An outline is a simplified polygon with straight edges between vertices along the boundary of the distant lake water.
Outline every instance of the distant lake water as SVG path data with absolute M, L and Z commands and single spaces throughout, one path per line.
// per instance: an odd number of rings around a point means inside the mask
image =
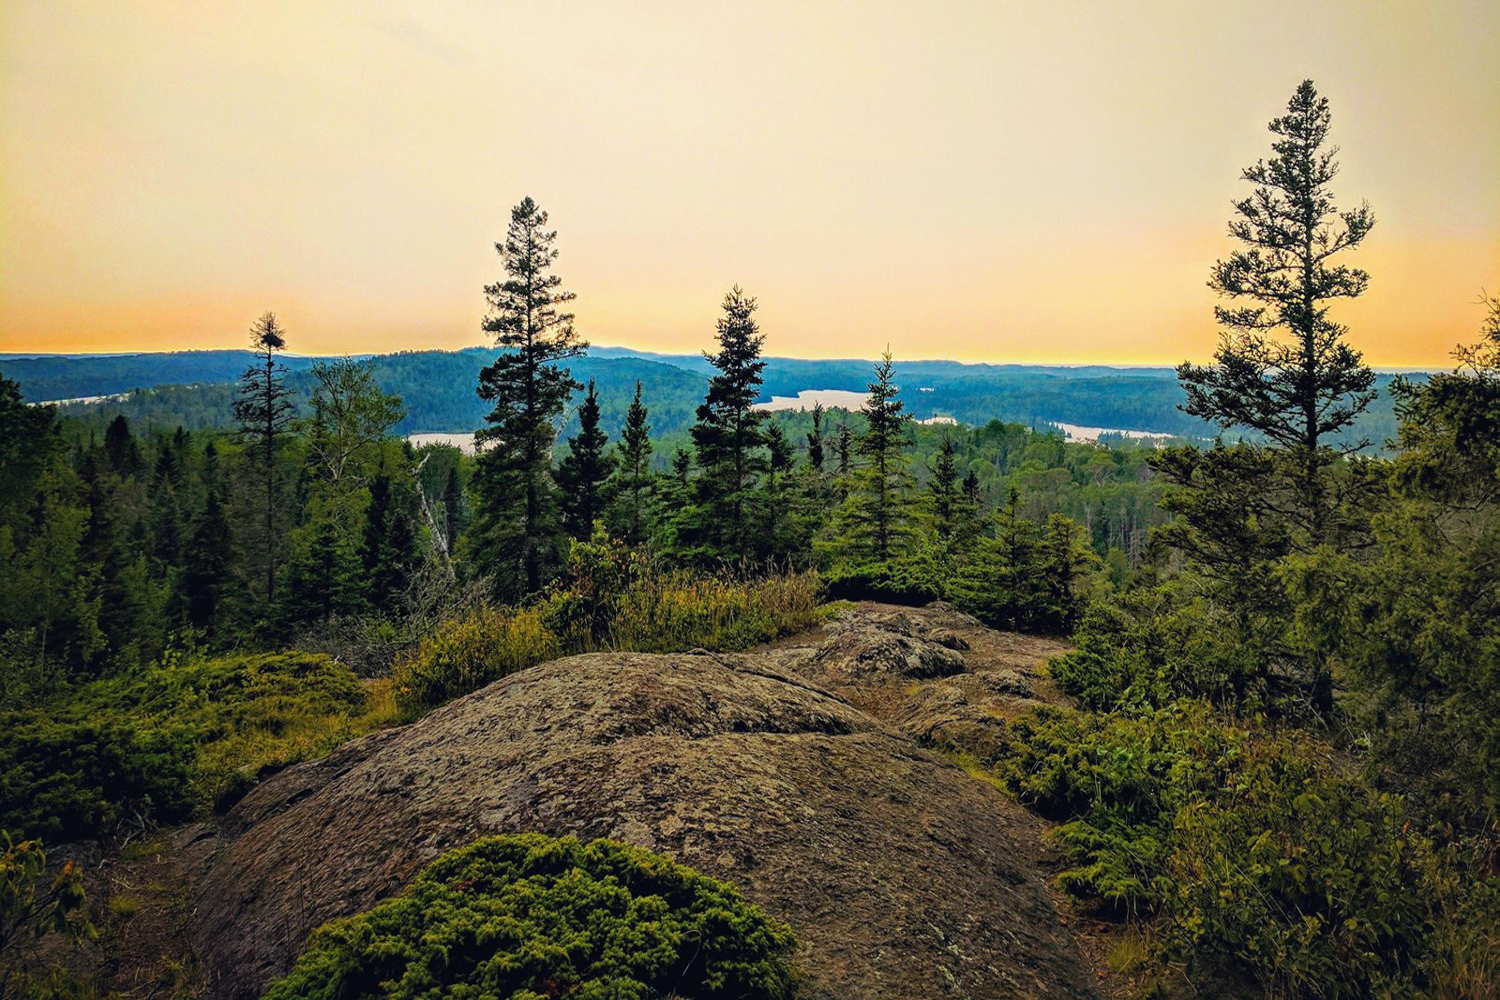
M 850 410 L 859 410 L 869 397 L 867 393 L 848 390 L 818 389 L 800 391 L 797 396 L 772 396 L 771 401 L 754 403 L 752 408 L 769 411 L 784 410 L 809 410 L 820 403 L 826 408 L 840 408 Z
M 473 431 L 464 433 L 414 433 L 407 436 L 406 440 L 416 447 L 421 447 L 427 445 L 449 445 L 457 448 L 467 455 L 472 455 L 476 452 Z
M 1178 436 L 1168 433 L 1085 426 L 1053 421 L 1051 422 L 1063 430 L 1068 441 L 1096 443 L 1102 435 L 1108 434 L 1119 435 L 1126 438 L 1157 441 L 1168 441 Z

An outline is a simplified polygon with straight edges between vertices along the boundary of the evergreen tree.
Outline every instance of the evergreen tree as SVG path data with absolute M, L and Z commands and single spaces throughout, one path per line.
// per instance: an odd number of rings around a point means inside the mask
M 691 430 L 701 474 L 697 479 L 696 536 L 705 559 L 734 558 L 751 549 L 755 527 L 748 508 L 754 505 L 754 490 L 759 475 L 765 468 L 763 421 L 765 414 L 752 406 L 760 391 L 765 362 L 760 358 L 763 340 L 753 316 L 757 303 L 736 284 L 722 302 L 724 314 L 717 322 L 718 352 L 704 355 L 719 373 L 710 378 L 708 391 L 697 411 L 697 421 Z
M 559 563 L 561 539 L 551 454 L 556 421 L 578 384 L 558 362 L 582 356 L 589 345 L 575 334 L 572 314 L 561 309 L 576 296 L 561 287 L 561 278 L 551 270 L 558 257 L 555 231 L 546 230 L 548 216 L 528 196 L 513 209 L 505 242 L 495 245 L 508 277 L 484 289 L 491 310 L 483 325 L 504 352 L 480 374 L 479 397 L 494 404 L 476 440 L 490 445 L 480 456 L 473 486 L 475 498 L 477 560 L 481 569 L 493 572 L 496 593 L 511 599 L 538 590 Z
M 947 542 L 955 537 L 959 506 L 963 498 L 958 478 L 954 446 L 950 435 L 945 434 L 929 480 L 929 503 L 935 531 L 940 539 Z
M 595 383 L 590 379 L 584 401 L 579 408 L 580 431 L 569 442 L 569 453 L 559 465 L 557 479 L 561 494 L 564 528 L 572 538 L 582 541 L 588 540 L 593 531 L 594 522 L 604 515 L 605 485 L 614 468 L 615 457 L 606 451 L 607 437 L 600 427 L 600 413 Z
M 906 466 L 907 420 L 902 403 L 897 397 L 900 389 L 893 383 L 894 367 L 890 352 L 886 350 L 875 370 L 875 380 L 868 385 L 870 395 L 862 410 L 866 420 L 866 432 L 859 442 L 859 450 L 866 463 L 858 474 L 853 495 L 856 515 L 850 526 L 855 537 L 862 540 L 870 557 L 877 561 L 887 561 L 901 545 L 907 530 L 906 518 L 907 494 L 913 481 Z
M 204 506 L 194 525 L 184 553 L 184 570 L 181 583 L 189 623 L 200 629 L 213 630 L 229 576 L 230 551 L 232 540 L 230 525 L 224 511 L 217 471 L 217 450 L 211 441 L 205 448 L 203 477 L 206 491 Z
M 121 507 L 116 498 L 121 484 L 112 469 L 107 449 L 90 454 L 82 471 L 84 481 L 87 518 L 80 546 L 81 582 L 97 609 L 98 626 L 117 652 L 134 641 L 140 611 L 137 594 L 132 592 L 126 580 L 130 558 L 121 528 Z M 84 665 L 96 672 L 106 664 L 103 659 L 96 659 Z
M 140 459 L 137 445 L 124 415 L 120 414 L 114 417 L 106 429 L 104 441 L 105 453 L 111 470 L 123 476 L 135 474 L 139 469 Z
M 765 438 L 768 454 L 767 471 L 764 484 L 766 517 L 765 532 L 758 550 L 773 560 L 785 555 L 791 550 L 791 473 L 794 466 L 795 452 L 791 442 L 778 425 L 771 423 L 766 426 Z
M 41 479 L 63 452 L 55 406 L 29 406 L 23 399 L 17 382 L 0 374 L 0 524 L 20 529 L 27 516 L 27 507 L 38 489 Z
M 1249 427 L 1285 450 L 1294 469 L 1299 518 L 1314 544 L 1326 540 L 1330 513 L 1325 470 L 1340 454 L 1326 444 L 1329 437 L 1349 426 L 1375 397 L 1373 373 L 1343 338 L 1348 329 L 1329 317 L 1330 302 L 1363 294 L 1369 281 L 1366 272 L 1334 261 L 1337 255 L 1360 246 L 1376 221 L 1367 205 L 1339 212 L 1328 186 L 1338 172 L 1335 147 L 1324 148 L 1331 120 L 1327 99 L 1319 96 L 1311 81 L 1304 81 L 1291 98 L 1286 114 L 1271 121 L 1274 157 L 1243 170 L 1243 178 L 1257 186 L 1251 195 L 1235 203 L 1237 217 L 1230 222 L 1229 235 L 1246 245 L 1215 265 L 1208 285 L 1227 300 L 1250 299 L 1251 305 L 1216 306 L 1215 315 L 1226 331 L 1212 366 L 1180 365 L 1178 375 L 1187 396 L 1184 411 L 1227 427 Z
M 464 500 L 457 465 L 449 467 L 442 496 L 444 519 L 446 550 L 449 554 L 453 553 L 459 537 L 464 528 L 465 520 Z
M 835 442 L 835 452 L 837 460 L 834 491 L 840 504 L 849 496 L 849 486 L 853 471 L 854 438 L 846 419 L 842 419 Z
M 650 468 L 652 445 L 649 435 L 648 412 L 642 401 L 642 384 L 638 380 L 633 400 L 628 411 L 618 450 L 617 468 L 609 490 L 612 531 L 631 545 L 638 545 L 644 541 L 652 525 L 653 483 Z
M 965 566 L 962 577 L 955 582 L 954 591 L 959 603 L 993 627 L 1015 630 L 1033 628 L 1044 608 L 1042 597 L 1044 588 L 1041 569 L 1041 541 L 1036 525 L 1021 516 L 1019 493 L 1013 486 L 1009 491 L 1006 503 L 995 512 L 995 537 L 984 540 L 975 559 Z
M 309 623 L 353 612 L 360 607 L 361 559 L 353 543 L 353 533 L 346 522 L 347 516 L 334 496 L 325 491 L 310 504 L 307 524 L 297 532 L 303 537 L 290 567 L 285 616 L 290 622 Z
M 378 611 L 388 611 L 394 600 L 402 591 L 417 561 L 416 534 L 407 487 L 382 467 L 369 482 L 370 501 L 367 508 L 360 554 L 364 575 L 366 601 Z
M 825 459 L 822 428 L 824 409 L 821 402 L 816 402 L 811 412 L 812 420 L 812 427 L 806 437 L 808 462 L 809 466 L 815 474 L 819 475 L 823 473 Z
M 263 492 L 261 554 L 264 564 L 267 607 L 275 600 L 278 538 L 277 531 L 279 479 L 276 458 L 294 411 L 290 391 L 285 385 L 286 367 L 276 359 L 285 348 L 285 332 L 272 312 L 267 312 L 250 328 L 252 347 L 259 360 L 242 374 L 234 406 L 236 418 L 249 445 L 249 454 L 258 462 Z

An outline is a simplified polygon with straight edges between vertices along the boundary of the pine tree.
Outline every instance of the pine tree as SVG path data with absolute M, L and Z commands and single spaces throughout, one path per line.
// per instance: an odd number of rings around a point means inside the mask
M 812 418 L 812 429 L 806 436 L 808 463 L 810 468 L 817 475 L 821 475 L 824 470 L 825 459 L 822 428 L 824 409 L 821 402 L 816 402 L 811 412 Z
M 457 465 L 449 467 L 442 496 L 444 520 L 446 551 L 451 555 L 455 550 L 458 539 L 464 528 L 465 520 L 464 499 L 459 477 Z
M 894 366 L 890 352 L 886 350 L 875 370 L 875 380 L 868 385 L 870 396 L 862 410 L 868 427 L 858 446 L 866 464 L 858 474 L 854 494 L 858 515 L 852 526 L 856 536 L 864 539 L 871 557 L 878 561 L 888 560 L 899 546 L 906 532 L 906 495 L 912 484 L 912 478 L 906 466 L 907 419 L 902 402 L 897 397 L 899 389 L 894 383 Z
M 579 408 L 580 431 L 569 442 L 569 452 L 559 465 L 557 480 L 561 495 L 564 530 L 574 539 L 585 541 L 592 535 L 594 522 L 604 515 L 604 486 L 614 468 L 615 457 L 606 451 L 608 439 L 600 427 L 600 413 L 595 383 L 590 379 L 584 401 Z
M 755 525 L 750 509 L 755 501 L 754 490 L 760 473 L 765 470 L 763 413 L 752 406 L 760 391 L 765 363 L 760 357 L 763 340 L 753 316 L 758 303 L 736 284 L 721 303 L 725 314 L 717 321 L 718 352 L 704 355 L 719 373 L 711 377 L 706 398 L 697 411 L 697 421 L 691 430 L 701 474 L 697 479 L 696 535 L 708 559 L 735 558 L 752 548 Z
M 229 556 L 232 539 L 230 524 L 225 514 L 218 484 L 210 474 L 204 508 L 194 525 L 185 550 L 182 583 L 188 621 L 197 628 L 213 631 L 229 575 Z M 212 462 L 214 445 L 207 445 L 208 461 Z
M 285 384 L 286 367 L 276 359 L 285 348 L 285 332 L 272 312 L 267 312 L 251 327 L 252 348 L 260 359 L 242 374 L 234 407 L 241 431 L 250 446 L 250 453 L 260 466 L 264 500 L 261 546 L 266 586 L 265 600 L 268 608 L 276 596 L 278 491 L 279 481 L 276 458 L 294 411 L 290 393 Z
M 790 529 L 792 493 L 790 475 L 794 467 L 795 453 L 792 443 L 778 425 L 771 423 L 766 427 L 765 438 L 768 454 L 767 471 L 764 484 L 766 518 L 765 531 L 759 550 L 770 559 L 779 558 L 787 553 Z
M 512 598 L 538 590 L 559 562 L 561 539 L 551 454 L 556 422 L 572 392 L 581 387 L 558 362 L 582 356 L 589 345 L 574 332 L 573 315 L 560 309 L 576 297 L 561 287 L 561 278 L 550 271 L 558 258 L 555 231 L 546 230 L 548 215 L 528 196 L 513 209 L 505 242 L 497 245 L 507 278 L 484 289 L 491 312 L 483 324 L 504 352 L 480 374 L 479 397 L 494 404 L 476 440 L 491 445 L 480 456 L 474 480 L 477 560 L 482 569 L 493 571 L 496 593 Z
M 1183 410 L 1226 427 L 1249 427 L 1291 453 L 1301 518 L 1314 543 L 1325 540 L 1330 513 L 1324 471 L 1339 455 L 1326 440 L 1349 425 L 1375 399 L 1374 374 L 1343 338 L 1348 329 L 1328 316 L 1331 301 L 1360 296 L 1368 285 L 1368 273 L 1333 261 L 1337 255 L 1360 246 L 1376 221 L 1367 204 L 1351 211 L 1338 211 L 1328 186 L 1337 173 L 1336 147 L 1324 148 L 1331 120 L 1328 104 L 1310 81 L 1303 81 L 1290 100 L 1286 114 L 1270 122 L 1275 156 L 1243 170 L 1243 178 L 1257 186 L 1251 195 L 1235 203 L 1237 217 L 1230 222 L 1229 235 L 1246 245 L 1215 264 L 1208 284 L 1225 300 L 1251 299 L 1252 305 L 1215 306 L 1215 315 L 1226 330 L 1212 366 L 1181 365 L 1177 373 L 1188 398 Z M 1345 451 L 1356 450 L 1369 442 L 1360 442 Z
M 638 545 L 644 541 L 652 525 L 653 481 L 650 470 L 652 447 L 649 435 L 648 412 L 642 401 L 642 384 L 638 380 L 633 400 L 628 411 L 618 450 L 617 469 L 609 489 L 610 499 L 610 521 L 612 530 L 629 544 Z
M 939 538 L 946 542 L 952 540 L 955 534 L 958 509 L 962 496 L 958 478 L 954 447 L 951 437 L 945 434 L 934 464 L 932 477 L 929 481 L 929 502 L 935 530 Z
M 379 611 L 386 611 L 403 589 L 417 561 L 416 538 L 410 499 L 403 484 L 382 467 L 369 482 L 370 501 L 366 509 L 360 556 L 363 568 L 365 597 L 370 606 Z

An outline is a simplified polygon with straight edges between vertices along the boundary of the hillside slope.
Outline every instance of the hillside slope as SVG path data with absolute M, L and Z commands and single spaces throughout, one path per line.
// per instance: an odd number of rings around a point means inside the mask
M 737 655 L 594 654 L 563 659 L 514 675 L 405 727 L 363 739 L 319 762 L 293 768 L 253 790 L 222 822 L 208 873 L 194 887 L 193 939 L 215 996 L 247 997 L 288 966 L 309 929 L 330 918 L 363 909 L 402 887 L 425 861 L 484 834 L 523 831 L 611 837 L 655 849 L 738 886 L 748 897 L 793 925 L 813 997 L 1090 996 L 1089 972 L 1032 863 L 1032 822 L 1016 804 L 807 676 L 823 669 L 839 688 L 944 685 L 969 672 L 960 644 L 926 619 L 893 623 L 889 610 L 865 606 L 834 628 L 778 648 Z M 1000 679 L 987 661 L 970 679 L 982 687 Z

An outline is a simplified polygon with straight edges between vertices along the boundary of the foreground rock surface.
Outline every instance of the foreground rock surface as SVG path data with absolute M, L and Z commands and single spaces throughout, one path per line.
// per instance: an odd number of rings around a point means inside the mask
M 525 831 L 618 839 L 660 851 L 728 882 L 795 929 L 810 997 L 1061 997 L 1090 995 L 1088 970 L 1029 861 L 1029 819 L 1004 796 L 806 676 L 823 642 L 837 644 L 819 663 L 849 684 L 871 670 L 950 678 L 967 666 L 952 637 L 871 629 L 867 640 L 879 648 L 859 666 L 859 627 L 841 627 L 800 646 L 739 655 L 597 654 L 567 658 L 514 675 L 405 727 L 373 735 L 319 761 L 290 769 L 253 790 L 223 821 L 214 859 L 193 890 L 195 947 L 215 996 L 251 997 L 289 966 L 309 930 L 328 919 L 357 912 L 398 891 L 434 856 L 484 835 Z

